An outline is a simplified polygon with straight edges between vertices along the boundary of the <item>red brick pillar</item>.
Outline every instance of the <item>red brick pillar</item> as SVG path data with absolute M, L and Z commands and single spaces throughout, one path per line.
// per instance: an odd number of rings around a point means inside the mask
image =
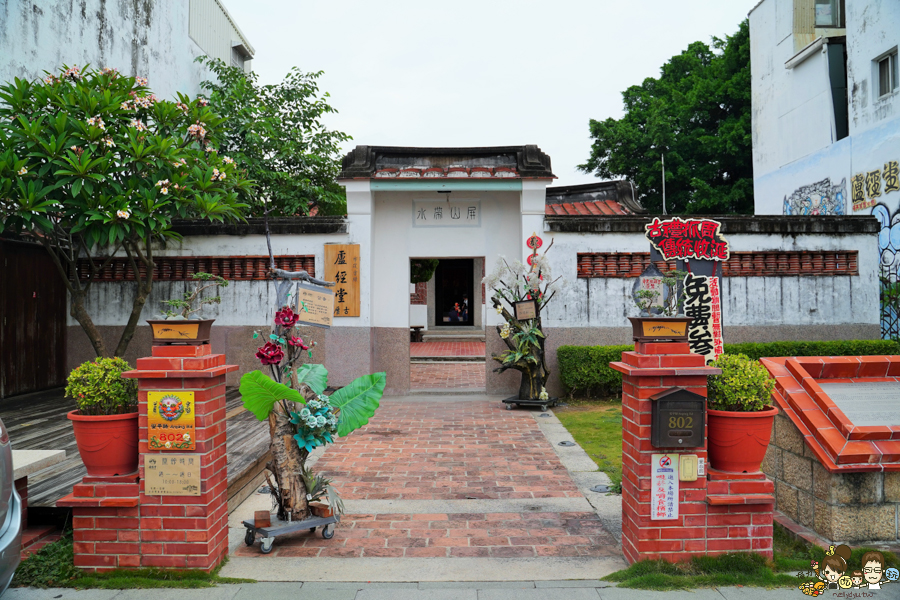
M 106 478 L 87 477 L 56 505 L 74 507 L 75 565 L 88 569 L 135 567 L 196 568 L 209 571 L 216 567 L 227 553 L 227 476 L 225 374 L 239 367 L 225 364 L 225 354 L 212 354 L 209 345 L 193 346 L 153 346 L 151 357 L 138 359 L 136 370 L 124 373 L 123 377 L 139 379 L 139 471 L 131 476 Z M 161 458 L 173 453 L 148 448 L 148 392 L 169 390 L 194 391 L 195 429 L 195 450 L 173 452 L 178 454 L 190 454 L 199 460 L 201 483 L 199 496 L 152 496 L 145 494 L 144 456 L 150 454 Z
M 623 552 L 629 563 L 647 559 L 663 559 L 675 562 L 688 560 L 695 555 L 713 555 L 731 552 L 750 551 L 772 558 L 773 484 L 763 473 L 725 473 L 708 468 L 705 430 L 703 447 L 678 449 L 657 449 L 651 443 L 652 396 L 674 387 L 683 387 L 706 398 L 708 377 L 722 371 L 704 365 L 704 357 L 691 353 L 687 343 L 638 343 L 634 352 L 624 352 L 622 362 L 611 363 L 611 367 L 623 373 L 623 476 L 622 480 Z M 675 520 L 651 520 L 651 472 L 652 454 L 695 454 L 707 464 L 706 476 L 699 476 L 695 482 L 679 481 L 679 516 Z
M 623 427 L 622 484 L 623 552 L 629 563 L 647 559 L 664 559 L 674 562 L 687 560 L 694 554 L 706 554 L 707 548 L 705 536 L 707 523 L 706 478 L 701 476 L 694 482 L 679 481 L 679 517 L 673 520 L 651 520 L 651 455 L 669 452 L 673 454 L 695 454 L 706 462 L 706 447 L 678 449 L 658 449 L 651 446 L 651 396 L 674 387 L 682 387 L 706 397 L 707 376 L 721 372 L 705 365 L 704 357 L 691 353 L 687 343 L 637 343 L 634 352 L 623 352 L 623 362 L 611 363 L 611 367 L 623 373 L 623 393 L 622 397 Z

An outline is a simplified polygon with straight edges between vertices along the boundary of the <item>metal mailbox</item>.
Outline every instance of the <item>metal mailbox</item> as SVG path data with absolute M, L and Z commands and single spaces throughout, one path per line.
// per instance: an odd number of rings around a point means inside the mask
M 652 396 L 651 445 L 656 448 L 694 448 L 704 446 L 705 418 L 706 398 L 681 387 L 674 387 Z

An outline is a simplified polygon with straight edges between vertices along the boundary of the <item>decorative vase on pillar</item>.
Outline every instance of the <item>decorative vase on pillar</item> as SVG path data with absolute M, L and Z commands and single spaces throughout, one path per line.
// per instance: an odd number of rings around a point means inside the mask
M 732 472 L 758 472 L 764 459 L 771 435 L 773 421 L 779 410 L 774 406 L 762 411 L 752 412 L 724 411 L 711 409 L 707 409 L 708 437 L 708 451 L 710 464 L 716 470 Z
M 138 467 L 138 412 L 115 415 L 80 415 L 78 410 L 68 413 L 68 417 L 72 422 L 78 450 L 89 476 L 109 476 L 124 475 L 136 472 Z
M 723 354 L 709 365 L 721 369 L 722 374 L 709 377 L 707 418 L 708 428 L 708 454 L 711 467 L 720 471 L 753 473 L 759 471 L 770 439 L 773 421 L 779 409 L 772 405 L 772 394 L 774 383 L 765 367 L 757 361 L 740 354 L 733 355 Z

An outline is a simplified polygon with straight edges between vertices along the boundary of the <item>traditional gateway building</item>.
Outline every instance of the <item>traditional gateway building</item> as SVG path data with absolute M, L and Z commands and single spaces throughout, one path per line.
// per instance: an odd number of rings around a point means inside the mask
M 569 284 L 549 306 L 544 317 L 552 376 L 547 390 L 562 393 L 556 366 L 556 348 L 566 344 L 623 344 L 632 341 L 627 317 L 639 315 L 631 297 L 633 281 L 650 264 L 649 245 L 643 231 L 650 219 L 636 200 L 629 182 L 611 182 L 554 188 L 550 157 L 534 145 L 477 148 L 422 148 L 359 146 L 345 156 L 339 182 L 347 189 L 347 216 L 277 219 L 271 223 L 273 250 L 281 267 L 327 277 L 340 256 L 350 261 L 346 277 L 337 287 L 339 314 L 330 330 L 309 328 L 309 338 L 318 342 L 312 360 L 326 364 L 332 385 L 341 385 L 366 372 L 386 370 L 388 394 L 407 394 L 410 390 L 410 327 L 420 325 L 426 336 L 485 337 L 488 357 L 504 348 L 495 330 L 500 318 L 485 301 L 481 280 L 501 256 L 524 261 L 531 251 L 524 242 L 534 232 L 543 238 L 555 275 L 563 275 Z M 788 340 L 871 339 L 879 337 L 877 220 L 870 216 L 719 216 L 733 256 L 724 264 L 722 289 L 725 342 Z M 143 316 L 150 319 L 161 312 L 160 300 L 180 296 L 192 272 L 202 270 L 220 274 L 234 282 L 222 292 L 222 304 L 205 313 L 215 319 L 212 344 L 242 368 L 228 382 L 235 385 L 240 374 L 257 367 L 255 330 L 266 330 L 273 311 L 274 285 L 266 279 L 267 255 L 263 223 L 253 220 L 244 224 L 179 223 L 176 228 L 184 239 L 157 252 L 157 281 Z M 130 293 L 126 260 L 112 262 L 101 283 L 94 285 L 88 307 L 101 329 L 111 335 L 122 330 Z M 68 367 L 73 368 L 93 355 L 78 324 L 68 322 Z M 518 389 L 518 372 L 496 374 L 491 360 L 485 361 L 485 392 L 508 393 Z M 430 281 L 411 286 L 411 265 L 435 258 L 439 264 Z M 141 326 L 130 347 L 128 359 L 146 354 L 150 328 Z M 465 298 L 469 306 L 467 322 L 454 322 L 450 311 Z

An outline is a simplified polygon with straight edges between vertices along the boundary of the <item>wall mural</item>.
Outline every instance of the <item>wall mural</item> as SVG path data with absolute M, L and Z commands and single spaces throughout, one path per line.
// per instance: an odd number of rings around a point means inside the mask
M 805 216 L 820 215 L 845 215 L 846 178 L 841 180 L 840 184 L 832 185 L 830 178 L 826 178 L 818 182 L 798 188 L 791 195 L 784 198 L 784 214 Z
M 898 273 L 900 269 L 900 211 L 896 211 L 892 214 L 886 205 L 879 203 L 874 206 L 872 213 L 878 220 L 881 226 L 878 240 L 879 244 L 880 262 L 879 274 L 881 282 L 881 330 L 883 339 L 891 339 L 900 337 L 900 317 L 895 306 L 885 300 L 886 292 L 900 280 Z

